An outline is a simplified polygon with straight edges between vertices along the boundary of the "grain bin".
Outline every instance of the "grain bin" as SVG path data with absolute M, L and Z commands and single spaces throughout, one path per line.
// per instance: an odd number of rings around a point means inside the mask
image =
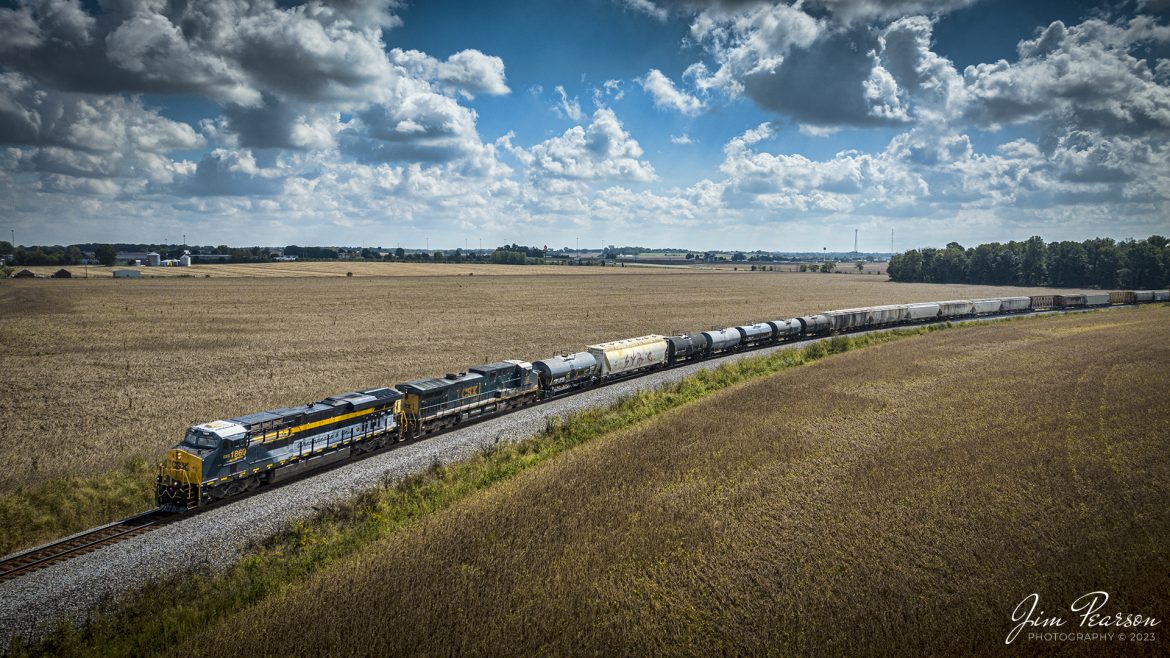
M 587 346 L 587 350 L 600 364 L 602 377 L 630 372 L 661 365 L 665 362 L 667 350 L 667 342 L 665 337 L 660 335 L 649 335 Z

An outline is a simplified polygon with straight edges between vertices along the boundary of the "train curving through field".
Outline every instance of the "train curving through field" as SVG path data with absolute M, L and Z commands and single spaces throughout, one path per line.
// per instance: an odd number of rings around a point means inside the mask
M 397 442 L 420 438 L 467 421 L 499 414 L 546 399 L 666 367 L 797 340 L 840 333 L 993 315 L 1170 301 L 1170 291 L 1121 291 L 1083 294 L 1028 296 L 902 304 L 828 311 L 819 314 L 671 336 L 650 335 L 587 346 L 586 350 L 535 361 L 510 360 L 469 368 L 466 372 L 337 395 L 303 406 L 277 409 L 192 426 L 159 466 L 156 488 L 157 503 L 165 511 L 182 512 Z

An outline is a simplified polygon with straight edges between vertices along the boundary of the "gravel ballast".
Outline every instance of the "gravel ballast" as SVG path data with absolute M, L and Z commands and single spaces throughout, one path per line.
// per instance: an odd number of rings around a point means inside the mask
M 47 633 L 58 619 L 82 622 L 103 602 L 156 579 L 195 569 L 219 571 L 240 559 L 250 545 L 276 533 L 330 505 L 346 499 L 389 478 L 395 480 L 426 469 L 437 463 L 447 463 L 471 457 L 482 447 L 498 441 L 516 441 L 535 436 L 546 428 L 548 420 L 584 408 L 609 406 L 637 391 L 654 388 L 719 365 L 781 349 L 801 347 L 815 341 L 805 341 L 714 359 L 659 372 L 561 398 L 420 441 L 399 446 L 309 477 L 303 478 L 163 526 L 156 530 L 0 584 L 0 651 L 7 648 L 14 634 L 34 641 Z

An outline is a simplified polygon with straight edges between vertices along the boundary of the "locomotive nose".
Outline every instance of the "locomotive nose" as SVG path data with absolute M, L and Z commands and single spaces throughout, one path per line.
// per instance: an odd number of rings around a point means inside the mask
M 168 451 L 166 460 L 160 466 L 156 486 L 156 503 L 162 508 L 168 511 L 179 512 L 185 511 L 198 505 L 202 472 L 202 462 L 199 457 L 181 449 L 173 449 Z

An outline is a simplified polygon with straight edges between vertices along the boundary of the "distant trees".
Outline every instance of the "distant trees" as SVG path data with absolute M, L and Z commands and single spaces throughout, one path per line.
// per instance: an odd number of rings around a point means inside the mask
M 117 253 L 114 247 L 108 244 L 100 244 L 95 247 L 95 257 L 103 266 L 112 266 L 116 263 Z
M 887 271 L 893 281 L 1070 287 L 1123 288 L 1165 288 L 1170 286 L 1170 239 L 1156 235 L 1144 240 L 1127 240 L 1119 243 L 1109 238 L 1097 238 L 1081 242 L 1063 241 L 1047 244 L 1036 235 L 1023 242 L 988 243 L 967 249 L 952 241 L 945 249 L 929 248 L 909 251 L 892 257 Z
M 515 251 L 504 248 L 497 248 L 493 253 L 491 257 L 491 262 L 497 264 L 517 264 L 521 265 L 525 264 L 527 259 L 525 252 L 519 251 Z

